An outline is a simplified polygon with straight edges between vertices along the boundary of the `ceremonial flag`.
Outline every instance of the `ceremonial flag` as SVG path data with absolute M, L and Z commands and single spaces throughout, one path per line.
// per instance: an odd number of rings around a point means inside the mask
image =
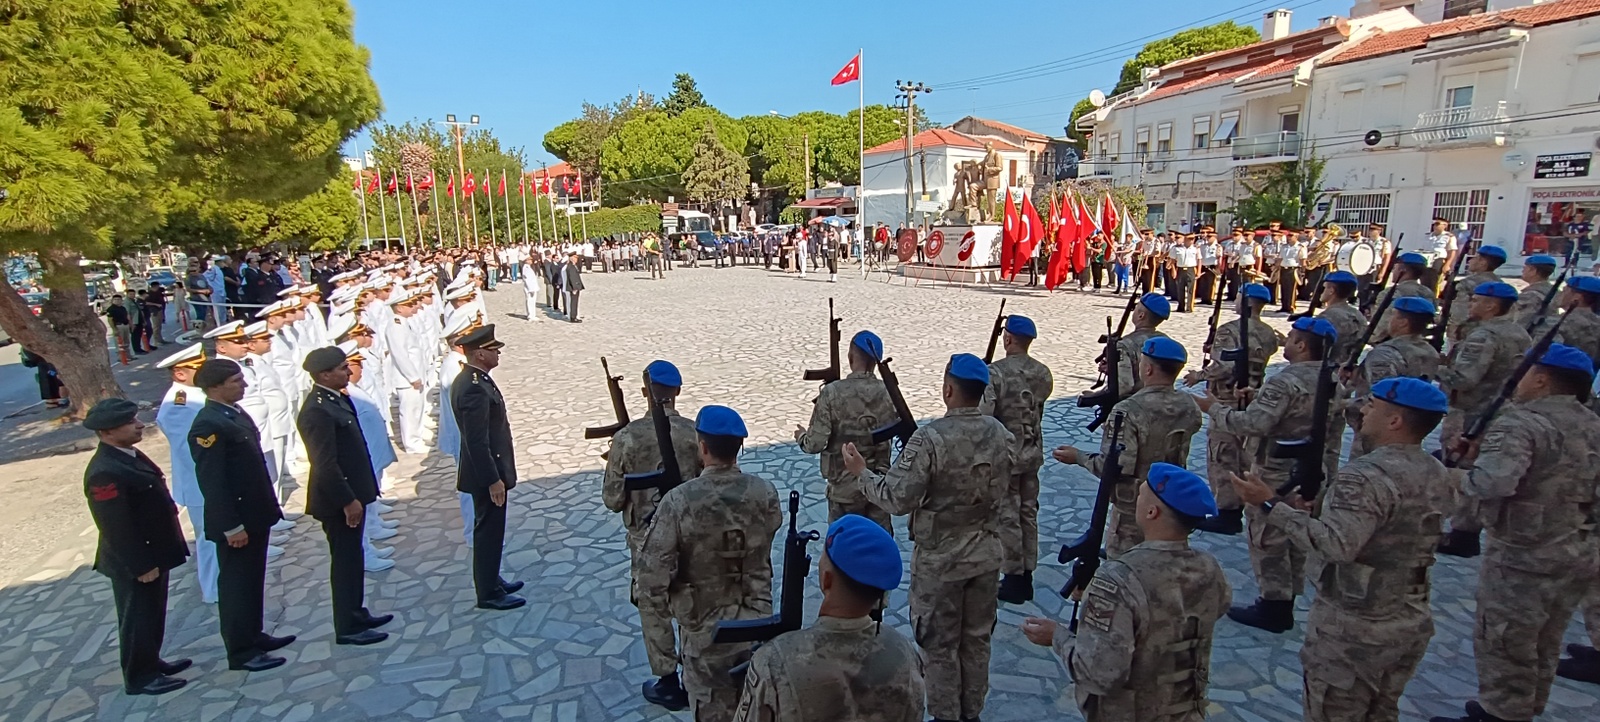
M 1073 206 L 1072 192 L 1069 188 L 1057 212 L 1060 213 L 1059 221 L 1056 225 L 1054 236 L 1056 246 L 1047 266 L 1045 284 L 1046 289 L 1053 291 L 1067 277 L 1069 260 L 1071 253 L 1070 243 L 1076 232 L 1076 212 Z
M 450 178 L 447 182 L 446 195 L 455 198 L 455 183 L 454 172 L 451 170 Z
M 1005 193 L 1001 253 L 1001 277 L 1006 280 L 1010 280 L 1017 250 L 1022 222 L 1013 203 L 1009 186 Z
M 377 193 L 380 188 L 380 179 L 379 175 L 376 171 L 371 177 L 370 185 L 367 189 L 367 193 Z
M 831 84 L 836 86 L 860 80 L 860 68 L 861 54 L 856 55 L 846 64 L 840 69 L 832 79 Z
M 419 182 L 418 187 L 419 190 L 431 190 L 435 184 L 434 172 L 430 169 L 429 173 L 423 180 Z
M 582 201 L 582 178 L 580 174 L 572 183 L 571 193 L 579 196 L 580 202 Z
M 506 180 L 505 175 L 503 171 L 498 188 L 498 195 L 502 198 L 506 196 Z
M 413 190 L 413 176 L 412 172 L 408 170 L 408 175 L 406 183 L 403 187 L 406 192 L 411 193 Z
M 1102 207 L 1100 216 L 1101 222 L 1100 229 L 1109 237 L 1116 232 L 1120 225 L 1120 220 L 1115 206 L 1107 190 L 1103 198 Z
M 479 186 L 479 190 L 483 195 L 488 196 L 491 194 L 491 188 L 492 176 L 488 170 L 486 170 L 486 177 Z
M 468 171 L 464 182 L 463 189 L 464 196 L 469 197 L 475 192 L 476 188 L 474 176 L 470 171 Z
M 397 193 L 398 187 L 398 181 L 397 174 L 391 172 L 391 181 L 386 190 L 387 194 L 393 195 Z
M 1022 225 L 1022 232 L 1018 240 L 1018 247 L 1013 259 L 1013 265 L 1010 276 L 1015 277 L 1031 257 L 1038 243 L 1044 236 L 1043 224 L 1029 194 L 1023 193 L 1021 218 Z
M 527 180 L 526 176 L 519 174 L 519 181 L 518 186 L 519 194 L 525 198 L 526 194 L 526 189 L 525 185 Z

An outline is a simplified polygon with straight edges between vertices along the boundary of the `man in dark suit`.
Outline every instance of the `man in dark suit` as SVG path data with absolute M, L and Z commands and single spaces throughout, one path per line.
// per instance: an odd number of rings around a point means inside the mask
M 350 382 L 351 371 L 344 352 L 337 347 L 323 347 L 310 352 L 301 366 L 311 375 L 314 385 L 298 414 L 297 426 L 304 443 L 310 467 L 307 495 L 307 512 L 321 523 L 329 545 L 333 616 L 337 645 L 370 645 L 387 639 L 388 634 L 375 629 L 393 619 L 393 614 L 374 616 L 363 606 L 364 582 L 363 524 L 365 507 L 378 497 L 378 484 L 354 405 L 344 391 Z
M 99 401 L 87 414 L 82 426 L 96 432 L 101 442 L 85 470 L 84 483 L 90 511 L 100 535 L 94 568 L 111 579 L 119 629 L 119 646 L 126 693 L 130 695 L 159 695 L 182 688 L 187 681 L 173 676 L 190 666 L 191 660 L 162 661 L 160 654 L 166 623 L 169 571 L 184 563 L 189 554 L 174 504 L 161 469 L 134 446 L 141 440 L 145 425 L 137 420 L 138 405 L 124 399 L 115 398 Z
M 505 531 L 507 494 L 517 481 L 513 446 L 504 399 L 489 373 L 499 364 L 501 343 L 494 338 L 494 324 L 489 324 L 467 334 L 459 342 L 466 357 L 466 366 L 451 384 L 450 403 L 461 437 L 457 468 L 457 490 L 471 495 L 474 507 L 473 538 L 473 579 L 479 608 L 495 610 L 513 609 L 525 605 L 525 599 L 510 594 L 523 586 L 521 582 L 507 583 L 499 576 Z
M 542 267 L 547 279 L 546 287 L 549 298 L 548 306 L 560 313 L 562 306 L 561 279 L 561 263 L 555 255 L 551 254 L 545 261 Z
M 213 359 L 202 365 L 195 375 L 195 383 L 208 397 L 192 423 L 188 440 L 205 506 L 204 524 L 206 537 L 217 544 L 219 575 L 219 621 L 230 670 L 262 671 L 282 665 L 286 659 L 268 654 L 295 641 L 294 635 L 276 637 L 263 633 L 264 586 L 270 528 L 283 517 L 262 451 L 260 433 L 251 418 L 237 406 L 248 386 L 237 363 L 228 359 Z
M 579 297 L 584 287 L 579 266 L 579 255 L 573 251 L 561 268 L 561 289 L 566 301 L 566 306 L 565 310 L 570 322 L 575 323 L 581 322 L 578 317 Z

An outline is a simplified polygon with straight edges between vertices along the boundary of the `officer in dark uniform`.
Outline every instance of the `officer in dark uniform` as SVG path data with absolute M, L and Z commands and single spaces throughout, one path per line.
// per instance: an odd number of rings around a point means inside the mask
M 345 353 L 337 347 L 323 347 L 310 352 L 301 365 L 315 383 L 298 414 L 297 427 L 304 443 L 310 468 L 307 495 L 307 512 L 321 523 L 329 545 L 334 629 L 338 645 L 369 645 L 385 640 L 389 634 L 374 629 L 393 620 L 393 614 L 374 616 L 363 606 L 364 580 L 363 526 L 365 507 L 378 497 L 378 484 L 354 405 L 344 391 L 350 382 L 350 368 Z
M 208 399 L 193 421 L 188 440 L 200 489 L 205 501 L 204 534 L 217 545 L 219 573 L 219 621 L 230 670 L 261 671 L 283 665 L 286 659 L 268 654 L 295 641 L 294 635 L 275 637 L 263 632 L 264 585 L 270 527 L 283 517 L 261 448 L 260 432 L 251 419 L 236 405 L 244 396 L 247 385 L 237 363 L 229 359 L 214 359 L 203 364 L 193 379 Z
M 473 538 L 473 577 L 478 609 L 507 610 L 523 606 L 527 600 L 510 593 L 521 587 L 520 583 L 508 584 L 499 576 L 505 531 L 507 494 L 517 481 L 512 439 L 503 396 L 489 374 L 499 363 L 500 349 L 505 345 L 494 338 L 494 324 L 488 324 L 466 335 L 459 343 L 466 357 L 466 366 L 450 386 L 450 404 L 461 434 L 461 447 L 457 469 L 457 490 L 472 495 L 474 507 Z
M 111 579 L 119 627 L 119 644 L 126 694 L 160 695 L 184 687 L 186 680 L 171 676 L 191 666 L 191 660 L 164 661 L 159 657 L 165 629 L 170 570 L 184 563 L 189 553 L 177 516 L 177 511 L 159 466 L 134 447 L 141 439 L 145 425 L 136 419 L 137 404 L 115 397 L 98 402 L 87 414 L 82 426 L 96 432 L 101 442 L 85 470 L 84 483 L 90 511 L 100 535 L 94 568 Z

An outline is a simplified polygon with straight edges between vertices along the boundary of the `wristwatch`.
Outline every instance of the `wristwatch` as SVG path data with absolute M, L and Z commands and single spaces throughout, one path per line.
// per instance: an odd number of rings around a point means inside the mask
M 1270 514 L 1280 500 L 1275 498 L 1274 499 L 1270 499 L 1261 503 L 1260 506 L 1264 514 Z

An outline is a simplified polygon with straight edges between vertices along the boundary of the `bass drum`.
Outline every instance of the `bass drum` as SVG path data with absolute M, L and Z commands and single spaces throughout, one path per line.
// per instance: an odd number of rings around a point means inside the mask
M 1340 249 L 1337 255 L 1335 264 L 1337 270 L 1347 271 L 1357 276 L 1367 275 L 1377 270 L 1378 255 L 1374 246 L 1365 240 L 1352 245 L 1347 245 Z

